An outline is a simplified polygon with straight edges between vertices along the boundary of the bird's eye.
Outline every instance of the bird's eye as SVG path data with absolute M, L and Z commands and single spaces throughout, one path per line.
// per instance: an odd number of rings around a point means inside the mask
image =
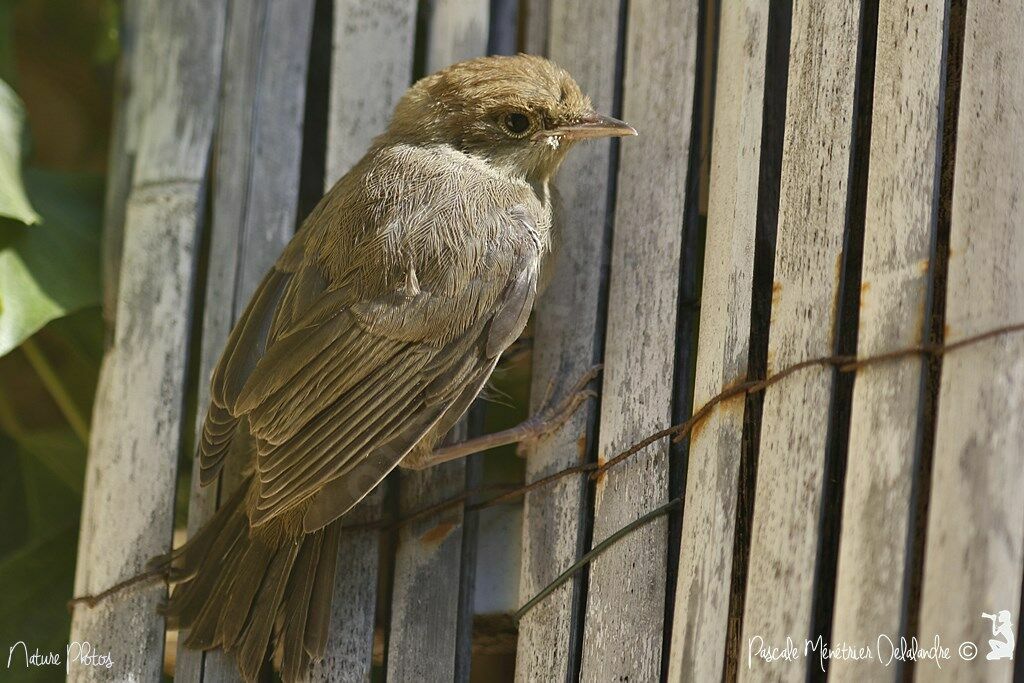
M 516 137 L 520 137 L 526 134 L 531 129 L 531 123 L 529 118 L 526 114 L 519 112 L 512 112 L 505 115 L 502 119 L 502 124 L 508 133 Z

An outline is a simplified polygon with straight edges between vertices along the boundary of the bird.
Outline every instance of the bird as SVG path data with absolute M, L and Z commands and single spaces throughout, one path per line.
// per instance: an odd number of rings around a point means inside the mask
M 414 82 L 397 104 L 390 122 L 361 159 L 321 198 L 263 280 L 234 327 L 211 378 L 210 400 L 196 455 L 202 485 L 214 483 L 228 458 L 245 464 L 245 480 L 202 528 L 182 546 L 150 562 L 175 587 L 162 609 L 171 627 L 189 630 L 184 646 L 199 650 L 222 649 L 233 657 L 244 680 L 253 681 L 268 657 L 286 681 L 293 681 L 325 651 L 342 517 L 396 467 L 430 467 L 435 447 L 484 387 L 500 357 L 525 328 L 555 242 L 557 200 L 552 180 L 570 149 L 580 140 L 637 134 L 629 124 L 598 112 L 569 73 L 544 57 L 521 55 L 484 57 L 458 63 Z

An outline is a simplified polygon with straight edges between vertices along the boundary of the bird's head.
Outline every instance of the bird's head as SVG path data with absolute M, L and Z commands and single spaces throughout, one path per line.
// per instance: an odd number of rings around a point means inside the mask
M 398 104 L 387 134 L 387 138 L 418 144 L 450 144 L 464 152 L 482 157 L 506 171 L 532 179 L 546 179 L 553 175 L 570 147 L 581 139 L 636 135 L 636 131 L 626 123 L 594 111 L 589 99 L 566 71 L 544 58 L 528 55 L 484 57 L 455 64 L 414 84 Z

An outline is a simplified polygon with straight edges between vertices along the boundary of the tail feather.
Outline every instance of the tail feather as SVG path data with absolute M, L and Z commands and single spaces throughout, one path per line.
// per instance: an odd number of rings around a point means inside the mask
M 266 658 L 268 645 L 276 617 L 299 546 L 298 544 L 290 544 L 285 548 L 278 551 L 271 561 L 252 607 L 249 618 L 237 644 L 237 660 L 244 677 L 251 680 L 256 678 L 263 662 Z
M 192 578 L 209 555 L 214 545 L 222 541 L 225 527 L 244 521 L 244 508 L 242 504 L 246 492 L 244 487 L 239 487 L 211 522 L 205 525 L 184 545 L 166 554 L 153 558 L 149 563 L 149 567 L 159 567 L 168 572 L 171 581 L 183 581 Z
M 201 604 L 198 615 L 193 622 L 181 620 L 180 628 L 188 628 L 188 636 L 185 641 L 186 647 L 205 650 L 218 647 L 217 628 L 232 579 L 239 566 L 244 552 L 245 540 L 232 547 L 221 566 L 212 566 L 205 576 L 196 578 L 195 582 L 202 581 L 202 585 L 196 583 L 193 600 Z M 176 594 L 171 597 L 170 607 L 174 606 Z M 211 586 L 207 592 L 206 585 Z
M 297 680 L 313 659 L 321 657 L 325 651 L 341 526 L 336 523 L 312 534 L 267 533 L 268 529 L 251 530 L 245 506 L 247 482 L 185 546 L 154 560 L 152 564 L 165 570 L 177 584 L 164 610 L 170 624 L 189 630 L 184 646 L 195 649 L 221 648 L 233 655 L 245 680 L 254 681 L 267 658 L 270 642 L 275 641 L 275 662 L 286 682 Z M 297 528 L 301 530 L 301 518 L 296 518 Z
M 205 603 L 205 597 L 213 592 L 214 586 L 221 574 L 213 568 L 222 563 L 224 558 L 230 558 L 232 549 L 245 541 L 247 530 L 244 514 L 235 514 L 226 524 L 221 534 L 213 543 L 209 544 L 205 556 L 190 564 L 186 559 L 185 567 L 189 567 L 189 576 L 179 576 L 176 580 L 184 582 L 178 584 L 173 599 L 166 608 L 165 615 L 173 626 L 183 623 L 194 623 Z
M 332 600 L 341 526 L 336 522 L 315 533 L 323 535 L 317 568 L 312 590 L 304 637 L 305 649 L 310 658 L 317 660 L 323 658 L 326 648 Z
M 218 622 L 216 643 L 225 649 L 230 650 L 234 647 L 245 627 L 255 599 L 268 569 L 275 557 L 277 549 L 270 547 L 261 539 L 251 539 L 241 559 L 228 589 L 227 597 Z
M 319 559 L 322 534 L 315 534 L 308 542 L 303 543 L 293 570 L 282 611 L 280 628 L 275 657 L 279 669 L 286 680 L 295 680 L 310 661 L 303 642 L 307 617 Z

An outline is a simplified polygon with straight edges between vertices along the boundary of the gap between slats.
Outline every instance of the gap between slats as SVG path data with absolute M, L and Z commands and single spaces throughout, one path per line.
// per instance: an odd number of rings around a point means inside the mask
M 870 153 L 875 57 L 878 22 L 878 0 L 862 0 L 854 98 L 853 124 L 845 226 L 833 350 L 836 355 L 856 356 L 862 260 Z M 829 417 L 818 523 L 818 547 L 814 573 L 810 641 L 820 637 L 827 643 L 831 634 L 842 509 L 855 373 L 840 373 L 833 368 L 834 383 Z M 808 679 L 825 680 L 829 665 L 826 659 L 823 670 L 807 665 Z
M 676 333 L 676 358 L 673 379 L 671 422 L 676 425 L 691 416 L 693 409 L 707 220 L 714 119 L 715 85 L 717 72 L 718 34 L 721 0 L 701 0 L 698 12 L 697 57 L 695 67 L 696 76 L 692 109 L 693 117 L 687 174 L 686 202 L 682 228 L 683 233 L 680 263 Z M 684 498 L 682 505 L 670 513 L 668 520 L 666 588 L 661 671 L 662 679 L 668 676 L 681 542 L 682 518 L 686 511 Z M 685 496 L 690 438 L 669 446 L 669 500 Z
M 945 23 L 943 33 L 943 75 L 937 167 L 935 221 L 926 309 L 928 316 L 924 333 L 926 342 L 937 346 L 944 343 L 946 288 L 956 155 L 956 146 L 967 0 L 947 0 Z M 910 517 L 906 542 L 908 549 L 904 574 L 903 600 L 900 632 L 908 638 L 918 633 L 919 628 L 930 487 L 937 425 L 939 392 L 941 382 L 942 356 L 934 356 L 927 361 L 921 382 L 921 400 L 910 502 Z M 898 673 L 907 681 L 914 677 L 914 661 L 902 663 Z
M 793 0 L 772 0 L 769 9 L 762 116 L 762 125 L 752 286 L 747 379 L 764 380 L 767 374 L 776 233 L 778 225 L 783 144 L 786 113 L 786 95 L 789 67 L 789 50 Z M 741 637 L 756 483 L 758 454 L 764 393 L 747 394 L 744 407 L 742 449 L 738 474 L 728 627 L 723 672 L 724 681 L 736 681 L 741 651 Z
M 602 241 L 603 251 L 598 296 L 598 309 L 593 363 L 602 363 L 604 359 L 605 340 L 608 318 L 608 297 L 610 278 L 611 248 L 614 236 L 615 213 L 618 190 L 618 175 L 621 138 L 612 138 L 610 145 L 608 166 L 607 195 Z M 571 664 L 567 677 L 568 681 L 579 681 L 582 669 L 583 649 L 590 572 L 589 565 L 574 579 L 572 639 L 570 644 Z M 629 0 L 620 0 L 617 25 L 612 104 L 611 116 L 622 118 L 624 80 L 629 9 Z M 577 556 L 581 557 L 593 544 L 596 483 L 587 478 L 582 510 L 583 514 Z M 586 463 L 597 462 L 599 458 L 601 395 L 599 391 L 586 434 L 587 442 Z

